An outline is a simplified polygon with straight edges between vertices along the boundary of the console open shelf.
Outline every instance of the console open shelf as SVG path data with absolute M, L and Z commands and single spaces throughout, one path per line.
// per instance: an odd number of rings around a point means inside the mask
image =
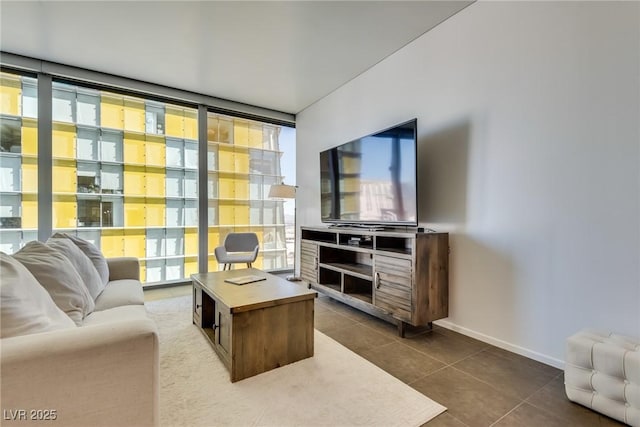
M 402 336 L 406 324 L 422 326 L 448 316 L 448 233 L 419 233 L 403 231 L 376 231 L 345 228 L 301 227 L 301 276 L 311 287 L 327 295 L 368 313 L 397 324 Z

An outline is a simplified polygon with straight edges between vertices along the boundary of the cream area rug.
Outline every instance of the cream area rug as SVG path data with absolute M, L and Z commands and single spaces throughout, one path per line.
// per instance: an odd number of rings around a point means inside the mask
M 444 411 L 443 407 L 315 329 L 315 347 L 314 356 L 235 383 L 230 383 L 229 374 L 204 336 L 191 321 L 191 296 L 146 303 L 147 309 L 158 325 L 160 338 L 160 423 L 161 427 L 186 426 L 384 426 L 419 426 Z

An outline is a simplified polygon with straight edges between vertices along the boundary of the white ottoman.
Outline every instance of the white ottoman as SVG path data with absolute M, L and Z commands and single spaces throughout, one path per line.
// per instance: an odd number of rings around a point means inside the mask
M 630 425 L 640 427 L 640 340 L 611 333 L 605 333 L 592 330 L 583 330 L 567 339 L 567 352 L 565 370 L 565 389 L 568 399 Z

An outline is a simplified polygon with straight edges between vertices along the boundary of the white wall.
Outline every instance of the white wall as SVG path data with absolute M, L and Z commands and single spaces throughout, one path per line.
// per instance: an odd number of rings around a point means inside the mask
M 640 337 L 640 2 L 477 2 L 297 115 L 298 224 L 320 224 L 318 151 L 417 116 L 418 120 L 420 168 L 420 223 L 450 233 L 450 316 L 442 325 L 559 367 L 563 365 L 565 338 L 584 327 L 592 327 Z

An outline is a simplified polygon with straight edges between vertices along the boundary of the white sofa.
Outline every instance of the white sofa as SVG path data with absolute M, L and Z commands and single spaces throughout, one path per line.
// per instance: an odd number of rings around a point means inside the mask
M 137 258 L 115 258 L 105 260 L 108 267 L 108 281 L 93 303 L 93 311 L 82 318 L 81 325 L 70 323 L 57 311 L 40 322 L 39 327 L 45 331 L 4 337 L 0 341 L 1 377 L 1 403 L 3 414 L 2 426 L 37 424 L 43 425 L 48 418 L 52 424 L 66 426 L 157 426 L 159 422 L 159 356 L 157 327 L 147 315 L 144 305 L 143 289 L 139 280 L 139 267 Z M 23 287 L 9 281 L 29 281 L 33 278 L 17 279 L 24 272 L 15 258 L 2 253 L 2 289 L 3 305 L 13 297 L 20 298 Z M 33 288 L 25 298 L 38 294 L 44 302 L 30 302 L 31 306 L 43 305 L 51 309 L 47 294 L 39 295 L 40 290 Z M 2 320 L 7 322 L 12 313 L 3 306 Z

